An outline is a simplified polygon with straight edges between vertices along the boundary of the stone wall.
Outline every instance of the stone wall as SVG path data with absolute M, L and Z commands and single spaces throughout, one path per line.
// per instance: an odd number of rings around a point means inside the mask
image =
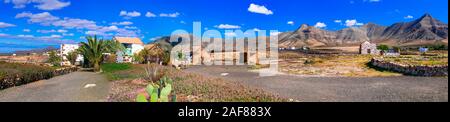
M 374 66 L 384 69 L 388 70 L 402 73 L 407 75 L 420 76 L 448 76 L 448 65 L 438 66 L 420 66 L 408 65 L 400 64 L 392 62 L 385 61 L 381 58 L 372 58 L 370 62 L 371 65 Z

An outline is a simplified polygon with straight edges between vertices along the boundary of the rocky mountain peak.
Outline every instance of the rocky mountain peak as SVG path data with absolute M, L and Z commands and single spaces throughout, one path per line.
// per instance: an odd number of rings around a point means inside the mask
M 409 22 L 403 22 L 395 23 L 390 26 L 384 26 L 380 25 L 370 22 L 362 26 L 358 27 L 354 27 L 346 28 L 336 31 L 330 31 L 324 30 L 310 26 L 306 24 L 302 24 L 295 32 L 290 32 L 284 33 L 282 37 L 281 46 L 288 47 L 311 46 L 331 46 L 353 44 L 359 44 L 364 41 L 368 41 L 383 42 L 388 41 L 392 44 L 400 45 L 410 43 L 424 43 L 430 44 L 448 38 L 448 24 L 442 22 L 434 18 L 428 12 L 416 20 Z

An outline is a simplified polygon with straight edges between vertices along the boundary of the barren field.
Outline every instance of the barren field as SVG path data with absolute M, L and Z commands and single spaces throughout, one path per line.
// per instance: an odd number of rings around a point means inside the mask
M 18 62 L 23 63 L 27 62 L 32 63 L 30 62 L 35 63 L 41 63 L 45 62 L 48 58 L 48 56 L 36 55 L 31 55 L 29 56 L 0 56 L 0 61 L 13 62 Z
M 342 54 L 328 54 L 318 55 L 306 54 L 297 52 L 289 51 L 284 51 L 280 53 L 279 70 L 284 73 L 291 74 L 306 76 L 337 77 L 335 76 L 365 77 L 372 77 L 395 76 L 401 76 L 401 74 L 388 71 L 380 71 L 372 68 L 367 64 L 373 56 L 368 55 Z

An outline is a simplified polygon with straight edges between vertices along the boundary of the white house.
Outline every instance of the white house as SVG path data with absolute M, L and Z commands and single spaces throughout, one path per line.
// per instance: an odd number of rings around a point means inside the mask
M 77 44 L 61 44 L 60 49 L 60 55 L 62 58 L 62 65 L 70 65 L 70 63 L 67 58 L 66 56 L 67 56 L 69 52 L 72 52 L 77 50 L 80 46 Z M 83 56 L 79 54 L 77 57 L 76 62 L 82 62 L 83 60 Z M 72 65 L 74 65 L 73 63 Z
M 363 42 L 360 46 L 360 54 L 364 54 L 379 55 L 380 53 L 381 52 L 377 49 L 377 45 L 373 43 L 371 43 L 367 41 Z
M 116 53 L 117 57 L 117 62 L 119 63 L 128 62 L 132 62 L 133 60 L 133 55 L 138 53 L 142 50 L 144 49 L 144 43 L 140 40 L 142 39 L 130 37 L 114 37 L 113 40 L 115 40 L 122 44 L 125 48 L 126 48 L 124 52 L 120 51 Z

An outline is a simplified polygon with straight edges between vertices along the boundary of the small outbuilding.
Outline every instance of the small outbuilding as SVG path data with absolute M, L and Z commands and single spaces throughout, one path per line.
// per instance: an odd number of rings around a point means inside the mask
M 360 54 L 364 54 L 379 55 L 380 53 L 381 52 L 377 49 L 377 45 L 373 43 L 368 42 L 370 41 L 367 41 L 363 42 L 360 46 Z

